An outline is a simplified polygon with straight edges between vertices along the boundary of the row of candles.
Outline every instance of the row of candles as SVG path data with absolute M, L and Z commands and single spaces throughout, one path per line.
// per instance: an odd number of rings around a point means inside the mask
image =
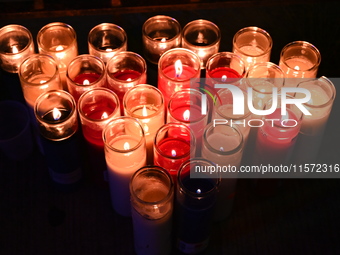
M 103 186 L 108 179 L 113 208 L 118 214 L 133 217 L 136 253 L 141 254 L 164 254 L 171 251 L 172 212 L 174 197 L 177 202 L 177 246 L 183 253 L 194 253 L 204 250 L 208 245 L 210 220 L 223 220 L 230 214 L 238 175 L 219 177 L 202 175 L 197 178 L 190 178 L 190 172 L 198 166 L 231 165 L 239 168 L 242 161 L 247 164 L 283 164 L 294 154 L 294 161 L 309 163 L 315 159 L 335 96 L 335 87 L 327 77 L 315 78 L 320 61 L 320 53 L 311 43 L 299 41 L 288 44 L 282 51 L 279 65 L 269 62 L 272 43 L 270 35 L 262 29 L 255 27 L 247 27 L 237 32 L 233 40 L 233 52 L 218 52 L 221 35 L 217 25 L 205 20 L 192 21 L 182 29 L 174 18 L 159 15 L 151 18 L 143 24 L 144 55 L 148 61 L 158 65 L 158 87 L 146 84 L 146 62 L 140 55 L 126 50 L 127 37 L 123 29 L 116 25 L 107 23 L 96 26 L 89 33 L 89 54 L 78 55 L 75 32 L 71 26 L 63 23 L 51 23 L 40 29 L 37 39 L 40 54 L 34 54 L 33 40 L 29 31 L 20 25 L 9 25 L 0 30 L 0 54 L 3 69 L 9 72 L 18 72 L 24 97 L 38 123 L 39 135 L 37 141 L 49 167 L 51 177 L 56 184 L 62 187 L 76 185 L 82 177 L 81 164 L 84 158 L 79 147 L 79 120 L 93 170 L 93 178 Z M 307 88 L 311 93 L 311 100 L 305 105 L 313 115 L 305 116 L 292 105 L 288 106 L 286 115 L 281 116 L 280 106 L 269 116 L 255 116 L 245 104 L 243 116 L 233 114 L 232 109 L 235 101 L 229 89 L 211 89 L 217 84 L 232 84 L 241 89 L 243 96 L 247 98 L 246 88 L 253 88 L 252 101 L 255 109 L 266 109 L 271 106 L 273 88 L 292 87 Z M 205 69 L 205 80 L 201 80 L 201 69 Z M 226 121 L 214 126 L 216 119 Z M 278 124 L 265 120 L 278 119 Z M 297 125 L 288 125 L 291 120 Z

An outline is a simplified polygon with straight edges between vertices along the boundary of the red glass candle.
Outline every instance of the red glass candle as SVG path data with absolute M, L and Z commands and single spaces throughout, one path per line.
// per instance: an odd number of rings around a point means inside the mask
M 195 138 L 193 134 L 189 128 L 183 124 L 179 123 L 169 123 L 162 126 L 158 131 L 155 138 L 154 151 L 154 164 L 162 167 L 170 173 L 174 180 L 176 180 L 177 173 L 180 167 L 184 162 L 192 157 L 195 150 L 196 143 Z

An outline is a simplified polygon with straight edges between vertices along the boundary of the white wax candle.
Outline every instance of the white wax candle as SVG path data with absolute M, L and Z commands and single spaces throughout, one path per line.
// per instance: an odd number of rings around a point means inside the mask
M 115 210 L 120 214 L 124 216 L 130 216 L 131 214 L 130 197 L 129 184 L 131 177 L 135 171 L 142 167 L 146 165 L 146 158 L 145 145 L 144 143 L 136 149 L 132 151 L 128 151 L 130 148 L 134 148 L 139 142 L 137 139 L 130 135 L 123 135 L 114 139 L 110 142 L 110 146 L 120 151 L 118 152 L 106 148 L 106 154 L 105 152 L 106 161 L 108 168 L 110 189 L 112 204 Z M 121 151 L 128 150 L 125 153 Z

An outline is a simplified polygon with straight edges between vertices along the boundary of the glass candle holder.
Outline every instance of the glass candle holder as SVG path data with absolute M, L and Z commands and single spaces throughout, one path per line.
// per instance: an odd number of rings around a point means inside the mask
M 116 94 L 107 88 L 94 88 L 82 94 L 78 102 L 77 107 L 80 118 L 83 135 L 87 142 L 87 148 L 90 161 L 92 167 L 92 171 L 91 173 L 95 183 L 102 187 L 108 187 L 107 179 L 107 171 L 104 152 L 104 142 L 102 136 L 103 129 L 108 123 L 116 117 L 120 117 L 120 111 L 119 100 Z
M 160 128 L 156 134 L 154 142 L 154 164 L 161 167 L 165 168 L 176 181 L 176 176 L 181 165 L 187 160 L 194 156 L 195 152 L 196 140 L 194 135 L 190 129 L 186 125 L 179 123 L 167 123 Z
M 34 53 L 34 44 L 32 35 L 30 31 L 26 28 L 20 25 L 9 25 L 5 26 L 0 29 L 0 58 L 1 68 L 7 72 L 13 73 L 17 73 L 20 65 L 22 61 L 30 55 Z
M 324 76 L 320 78 L 302 82 L 298 86 L 298 88 L 304 88 L 310 91 L 311 95 L 310 102 L 303 104 L 312 115 L 303 115 L 300 132 L 296 143 L 294 153 L 292 154 L 294 163 L 299 164 L 312 163 L 316 163 L 319 150 L 321 145 L 324 132 L 333 104 L 336 95 L 336 91 L 333 82 Z M 296 93 L 295 97 L 298 98 L 304 97 L 300 94 Z
M 111 58 L 107 64 L 107 76 L 108 88 L 115 92 L 119 97 L 123 114 L 123 98 L 125 93 L 131 88 L 139 84 L 145 84 L 147 77 L 146 70 L 147 72 L 147 66 L 145 61 L 139 54 L 132 52 L 127 51 L 123 51 L 116 54 Z
M 196 153 L 200 152 L 202 140 L 203 133 L 208 121 L 208 114 L 202 115 L 202 103 L 203 95 L 200 91 L 193 89 L 184 89 L 179 91 L 178 91 L 171 96 L 168 106 L 168 122 L 178 122 L 182 123 L 186 125 L 191 129 L 194 134 L 196 138 Z
M 170 254 L 172 245 L 172 215 L 173 209 L 174 187 L 172 179 L 168 172 L 164 169 L 156 166 L 147 166 L 140 169 L 132 176 L 130 184 L 131 201 L 134 238 L 134 245 L 136 254 L 146 254 L 150 255 L 163 254 Z
M 245 27 L 236 33 L 233 38 L 233 52 L 241 57 L 247 69 L 254 64 L 264 62 L 269 62 L 273 43 L 272 39 L 268 32 L 263 29 L 256 27 Z
M 201 68 L 204 69 L 207 61 L 209 57 L 210 57 L 219 51 L 220 42 L 221 38 L 220 30 L 217 25 L 207 20 L 200 19 L 189 22 L 183 29 L 182 34 L 182 47 L 189 49 L 196 53 L 200 57 L 201 61 Z
M 76 33 L 74 29 L 70 25 L 60 22 L 54 22 L 48 24 L 41 28 L 37 35 L 37 41 L 39 52 L 40 53 L 49 55 L 53 57 L 57 63 L 59 70 L 61 79 L 65 90 L 67 90 L 66 79 L 66 73 L 68 64 L 78 55 L 78 49 Z
M 131 216 L 129 183 L 132 176 L 137 170 L 146 165 L 146 148 L 143 128 L 137 120 L 133 118 L 124 116 L 126 117 L 118 117 L 112 120 L 105 128 L 103 132 L 103 138 L 105 146 L 105 155 L 108 171 L 109 183 L 112 205 L 117 213 L 123 216 Z
M 169 100 L 173 93 L 185 88 L 190 88 L 190 80 L 193 78 L 200 78 L 200 59 L 197 54 L 188 49 L 180 48 L 176 48 L 169 50 L 162 55 L 159 61 L 158 68 L 158 87 L 163 94 L 165 100 L 165 104 L 168 105 Z
M 200 178 L 190 178 L 190 174 L 199 168 L 200 169 L 205 169 L 214 166 L 212 162 L 202 159 L 193 159 L 186 162 L 181 166 L 177 176 L 176 208 L 177 215 L 176 228 L 177 226 L 176 240 L 177 248 L 182 252 L 186 254 L 197 254 L 204 251 L 207 247 L 209 243 L 209 239 L 211 231 L 213 215 L 220 181 L 221 180 L 214 175 L 206 175 L 201 173 Z
M 62 86 L 57 65 L 52 57 L 44 54 L 32 54 L 22 62 L 19 69 L 19 73 L 18 73 L 24 97 L 26 102 L 31 108 L 33 110 L 37 98 L 42 94 L 50 90 L 61 90 Z
M 124 106 L 124 115 L 139 119 L 144 131 L 146 142 L 148 161 L 149 165 L 153 163 L 153 144 L 156 133 L 159 129 L 159 128 L 165 124 L 164 107 L 164 99 L 162 93 L 158 89 L 151 85 L 145 84 L 141 84 L 132 88 L 126 92 L 123 102 Z
M 76 57 L 70 63 L 67 68 L 67 74 L 66 72 L 67 79 L 68 91 L 72 94 L 76 101 L 78 101 L 79 97 L 85 92 L 91 89 L 99 87 L 106 87 L 106 68 L 104 62 L 99 58 L 88 54 L 84 54 Z
M 76 104 L 73 98 L 69 93 L 62 90 L 51 90 L 44 93 L 37 98 L 34 110 L 42 139 L 41 140 L 44 153 L 49 170 L 50 175 L 55 184 L 62 189 L 71 189 L 77 184 L 78 184 L 82 176 L 82 162 L 83 158 L 79 134 L 77 118 Z
M 117 25 L 109 23 L 103 23 L 98 25 L 91 29 L 88 36 L 88 44 L 89 54 L 96 56 L 102 59 L 105 64 L 117 53 L 121 51 L 127 51 L 127 37 L 126 33 L 123 28 Z
M 144 55 L 147 60 L 154 64 L 157 64 L 161 55 L 170 49 L 180 47 L 181 43 L 181 27 L 177 20 L 171 17 L 162 15 L 158 15 L 148 19 L 143 25 L 142 29 L 143 49 Z
M 226 124 L 220 125 L 214 125 L 211 123 L 205 128 L 204 132 L 202 150 L 202 158 L 210 161 L 221 167 L 231 167 L 236 173 L 230 173 L 226 172 L 221 174 L 221 180 L 217 197 L 216 209 L 214 215 L 214 220 L 218 221 L 226 219 L 231 213 L 236 190 L 237 178 L 237 172 L 241 164 L 243 154 L 244 142 L 242 133 L 235 127 Z
M 296 41 L 288 44 L 281 50 L 279 65 L 285 74 L 287 78 L 316 78 L 317 73 L 321 60 L 321 56 L 319 50 L 315 46 L 308 42 L 302 41 Z M 304 81 L 297 79 L 287 79 L 286 86 L 292 87 L 296 87 L 298 83 Z

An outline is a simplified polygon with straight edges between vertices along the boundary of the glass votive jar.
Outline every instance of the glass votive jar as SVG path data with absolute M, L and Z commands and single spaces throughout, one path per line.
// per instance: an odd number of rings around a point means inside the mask
M 140 169 L 132 176 L 130 184 L 133 229 L 134 235 L 134 245 L 136 254 L 142 255 L 170 254 L 172 245 L 172 217 L 173 211 L 174 185 L 171 177 L 165 169 L 157 166 L 147 166 Z
M 30 31 L 26 28 L 20 25 L 9 25 L 5 26 L 0 29 L 0 58 L 1 68 L 7 72 L 14 73 L 18 73 L 19 67 L 22 61 L 30 55 L 34 53 L 34 44 L 32 35 Z
M 179 91 L 178 91 L 171 96 L 168 106 L 167 117 L 167 122 L 178 122 L 187 125 L 191 129 L 195 136 L 196 140 L 196 153 L 200 152 L 200 151 L 204 129 L 208 122 L 208 114 L 202 114 L 202 105 L 203 95 L 200 91 L 193 89 L 184 89 Z
M 131 88 L 139 84 L 145 84 L 147 79 L 147 66 L 145 60 L 138 54 L 133 52 L 127 51 L 119 52 L 112 57 L 107 64 L 106 68 L 107 72 L 107 82 L 108 88 L 115 92 L 120 100 L 122 113 L 123 113 L 123 98 L 125 93 Z
M 143 129 L 138 120 L 134 118 L 123 116 L 125 117 L 118 117 L 109 122 L 103 132 L 103 139 L 105 146 L 105 155 L 108 172 L 109 183 L 112 206 L 117 213 L 123 216 L 131 216 L 130 194 L 129 187 L 129 183 L 132 176 L 137 170 L 146 165 L 146 149 L 144 133 Z
M 34 110 L 39 127 L 44 154 L 51 178 L 58 188 L 65 190 L 73 189 L 79 182 L 82 176 L 82 162 L 84 158 L 81 147 L 81 140 L 79 136 L 76 104 L 73 97 L 67 92 L 63 90 L 51 90 L 42 94 L 37 98 Z
M 101 23 L 90 30 L 88 37 L 88 44 L 89 54 L 96 56 L 102 59 L 105 64 L 118 52 L 127 50 L 127 37 L 126 33 L 123 28 L 117 25 L 110 23 Z
M 72 94 L 77 102 L 79 98 L 84 92 L 94 88 L 101 87 L 106 87 L 106 70 L 104 62 L 99 58 L 88 54 L 84 54 L 78 56 L 72 60 L 68 66 L 66 75 L 67 79 L 68 91 Z
M 176 202 L 176 246 L 183 254 L 199 254 L 205 250 L 209 243 L 209 238 L 211 233 L 213 216 L 220 182 L 220 178 L 214 174 L 211 175 L 203 173 L 199 173 L 195 178 L 191 178 L 194 172 L 201 169 L 213 168 L 215 166 L 212 162 L 202 159 L 194 158 L 185 162 L 184 162 L 179 171 L 177 177 Z
M 45 54 L 49 55 L 53 57 L 57 63 L 59 70 L 61 79 L 65 90 L 67 90 L 66 79 L 66 73 L 68 64 L 78 55 L 78 51 L 77 38 L 75 30 L 70 25 L 60 22 L 54 22 L 48 24 L 41 28 L 37 35 L 37 41 L 39 52 Z
M 183 29 L 182 34 L 182 47 L 189 49 L 196 53 L 200 57 L 201 61 L 201 68 L 204 69 L 207 61 L 210 57 L 219 51 L 220 42 L 221 38 L 220 30 L 217 25 L 207 20 L 200 19 L 189 22 Z
M 233 38 L 233 52 L 241 57 L 247 69 L 252 65 L 258 63 L 265 62 L 269 62 L 273 43 L 272 39 L 268 32 L 263 29 L 256 27 L 245 27 L 236 33 Z
M 106 125 L 113 119 L 120 116 L 120 109 L 118 97 L 114 92 L 106 88 L 95 88 L 87 91 L 81 95 L 77 104 L 77 107 L 80 118 L 83 136 L 87 142 L 87 149 L 92 170 L 90 174 L 98 185 L 105 188 L 108 184 L 107 181 L 107 171 L 104 152 L 104 142 L 102 137 L 102 133 Z
M 162 54 L 172 48 L 176 48 L 181 46 L 181 27 L 177 20 L 171 17 L 162 15 L 158 15 L 148 19 L 143 25 L 142 30 L 143 46 L 143 50 L 145 58 L 153 64 L 157 64 L 159 59 Z
M 19 73 L 18 73 L 24 97 L 26 102 L 31 108 L 33 110 L 37 98 L 42 94 L 50 90 L 61 90 L 62 86 L 57 65 L 55 61 L 51 56 L 43 54 L 32 54 L 24 60 L 21 64 L 19 68 Z
M 153 164 L 153 144 L 156 133 L 160 127 L 164 125 L 165 119 L 164 113 L 165 109 L 164 104 L 164 99 L 162 93 L 158 89 L 151 85 L 145 84 L 141 84 L 134 87 L 127 91 L 123 99 L 124 115 L 129 116 L 135 118 L 139 120 L 144 130 L 145 137 L 147 150 L 148 164 Z
M 185 88 L 190 88 L 190 80 L 194 78 L 200 78 L 200 59 L 198 55 L 192 51 L 187 49 L 181 48 L 174 48 L 176 49 L 171 49 L 164 53 L 159 60 L 158 69 L 158 87 L 163 94 L 165 100 L 165 104 L 168 105 L 169 100 L 173 93 Z
M 168 171 L 175 181 L 176 180 L 176 176 L 181 165 L 187 160 L 193 157 L 195 153 L 196 139 L 190 128 L 185 125 L 181 123 L 167 123 L 160 128 L 157 132 L 154 142 L 154 164 L 158 166 L 162 167 Z
M 216 209 L 214 215 L 214 220 L 218 221 L 226 219 L 230 214 L 232 209 L 236 188 L 237 179 L 239 167 L 240 167 L 243 154 L 244 142 L 242 133 L 235 127 L 226 124 L 216 125 L 212 123 L 205 127 L 202 147 L 202 158 L 211 161 L 221 168 L 226 167 L 235 172 L 221 172 L 221 181 L 217 198 Z
M 321 56 L 319 50 L 315 46 L 308 42 L 304 41 L 295 41 L 286 45 L 281 51 L 279 65 L 285 74 L 287 78 L 316 78 L 317 73 L 321 60 Z M 296 87 L 298 83 L 303 80 L 287 79 L 286 86 L 292 87 L 292 86 Z

